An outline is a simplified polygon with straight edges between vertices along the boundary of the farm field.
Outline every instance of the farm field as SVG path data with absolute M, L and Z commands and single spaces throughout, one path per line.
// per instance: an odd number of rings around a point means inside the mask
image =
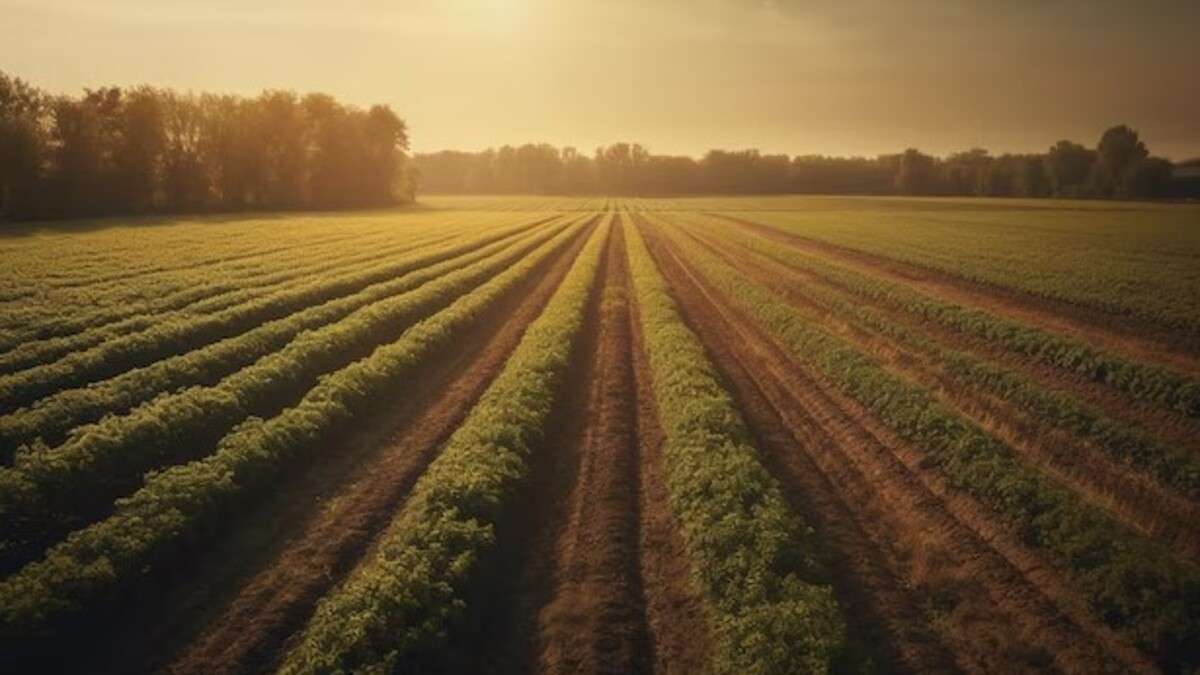
M 1200 206 L 1024 200 L 808 197 L 606 198 L 426 196 L 416 208 L 343 213 L 17 225 L 0 234 L 0 607 L 0 668 L 7 672 L 329 673 L 334 672 L 640 673 L 950 672 L 1185 673 L 1200 670 Z

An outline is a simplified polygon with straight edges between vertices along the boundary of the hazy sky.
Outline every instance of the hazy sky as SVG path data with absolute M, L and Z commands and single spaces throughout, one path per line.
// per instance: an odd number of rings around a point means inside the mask
M 85 86 L 148 83 L 179 88 L 253 94 L 266 87 L 326 91 L 353 103 L 389 102 L 409 123 L 415 150 L 475 148 L 537 140 L 589 150 L 606 141 L 639 140 L 656 152 L 697 154 L 709 148 L 755 147 L 776 152 L 874 155 L 913 146 L 939 154 L 979 145 L 998 151 L 1042 150 L 1063 136 L 1092 144 L 1106 126 L 1125 121 L 1140 131 L 1152 151 L 1178 160 L 1200 155 L 1200 0 L 444 0 L 0 0 L 0 68 L 54 91 L 77 93 Z

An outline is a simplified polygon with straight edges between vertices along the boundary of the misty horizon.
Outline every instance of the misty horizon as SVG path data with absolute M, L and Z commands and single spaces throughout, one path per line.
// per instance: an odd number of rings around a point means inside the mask
M 1200 128 L 1194 123 L 1200 92 L 1182 77 L 1185 64 L 1200 62 L 1200 46 L 1189 30 L 1200 23 L 1200 4 L 1169 0 L 1140 3 L 954 3 L 926 0 L 899 8 L 886 3 L 704 1 L 651 3 L 523 0 L 459 0 L 431 5 L 359 3 L 331 10 L 317 3 L 237 2 L 160 4 L 131 0 L 101 8 L 71 0 L 0 0 L 7 20 L 0 29 L 0 61 L 7 70 L 53 92 L 76 95 L 85 87 L 146 85 L 253 96 L 264 89 L 323 91 L 351 104 L 388 103 L 410 124 L 413 152 L 481 149 L 534 142 L 590 150 L 615 141 L 637 141 L 659 154 L 697 156 L 714 147 L 788 154 L 873 157 L 914 147 L 937 157 L 980 146 L 995 154 L 1041 152 L 1062 138 L 1089 143 L 1114 123 L 1134 126 L 1157 155 L 1179 162 L 1200 156 Z

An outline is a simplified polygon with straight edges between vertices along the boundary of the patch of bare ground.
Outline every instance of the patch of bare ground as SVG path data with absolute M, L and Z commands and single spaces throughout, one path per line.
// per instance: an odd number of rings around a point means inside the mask
M 688 565 L 666 498 L 658 452 L 662 437 L 654 417 L 644 357 L 635 351 L 635 319 L 621 227 L 614 227 L 577 354 L 557 402 L 552 426 L 531 470 L 531 477 L 514 516 L 498 533 L 499 549 L 489 565 L 494 574 L 478 587 L 472 625 L 459 640 L 475 652 L 446 669 L 461 672 L 626 673 L 688 673 L 703 670 L 707 637 L 700 601 L 686 588 Z
M 610 237 L 598 307 L 597 335 L 584 372 L 584 417 L 580 436 L 575 441 L 580 454 L 574 483 L 567 501 L 567 512 L 555 545 L 555 567 L 551 597 L 539 612 L 539 671 L 547 673 L 626 673 L 649 672 L 649 642 L 644 617 L 644 596 L 638 561 L 639 523 L 639 461 L 636 437 L 636 393 L 630 353 L 629 289 L 620 227 Z
M 1013 534 L 970 497 L 951 488 L 945 479 L 923 461 L 923 454 L 900 439 L 869 413 L 793 358 L 768 331 L 709 286 L 659 232 L 650 237 L 653 253 L 669 279 L 690 325 L 708 346 L 756 429 L 777 430 L 763 436 L 764 446 L 782 481 L 812 513 L 820 533 L 846 567 L 835 580 L 843 597 L 860 602 L 899 670 L 933 671 L 959 669 L 977 672 L 1154 672 L 1147 659 L 1101 623 L 1043 557 L 1021 545 Z
M 776 292 L 807 319 L 835 333 L 875 359 L 891 373 L 932 391 L 940 400 L 982 428 L 1001 438 L 1027 461 L 1047 475 L 1079 493 L 1144 534 L 1165 540 L 1191 559 L 1200 559 L 1200 537 L 1193 524 L 1200 521 L 1200 504 L 1170 490 L 1154 479 L 1112 458 L 1104 450 L 1003 399 L 952 373 L 930 356 L 886 338 L 819 303 L 804 292 L 805 284 L 785 265 L 745 250 L 718 245 L 689 230 L 696 241 L 748 278 Z
M 721 214 L 710 214 L 732 225 L 760 236 L 835 261 L 859 272 L 912 286 L 930 295 L 967 306 L 979 308 L 1009 319 L 1038 327 L 1137 361 L 1151 362 L 1194 375 L 1200 372 L 1200 336 L 1140 318 L 1125 317 L 1098 309 L 961 277 L 932 268 L 896 260 L 808 238 L 764 225 Z

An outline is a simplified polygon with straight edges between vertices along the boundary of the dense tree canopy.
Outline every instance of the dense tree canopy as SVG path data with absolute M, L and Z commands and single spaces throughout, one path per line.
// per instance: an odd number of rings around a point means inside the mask
M 1105 131 L 1096 150 L 1063 139 L 1043 154 L 1007 154 L 994 156 L 979 147 L 938 159 L 912 148 L 900 154 L 866 158 L 772 155 L 753 150 L 712 150 L 700 158 L 655 155 L 637 143 L 618 143 L 596 149 L 590 157 L 571 147 L 560 149 L 546 144 L 502 147 L 474 153 L 449 151 L 415 155 L 421 190 L 436 193 L 615 194 L 760 193 L 962 195 L 1034 197 L 1126 197 L 1149 198 L 1173 196 L 1172 164 L 1150 156 L 1134 131 L 1123 125 Z
M 365 109 L 343 104 L 323 93 L 301 96 L 289 91 L 267 91 L 255 98 L 179 92 L 149 87 L 88 89 L 81 97 L 52 96 L 0 71 L 0 217 L 65 217 L 170 211 L 331 208 L 380 205 L 413 198 L 414 186 L 406 168 L 407 130 L 404 122 L 387 106 Z
M 328 94 L 266 91 L 256 97 L 186 93 L 150 87 L 88 89 L 79 97 L 51 95 L 0 71 L 0 218 L 78 217 L 114 214 L 261 209 L 328 209 L 390 204 L 413 199 L 417 188 L 430 193 L 621 194 L 741 194 L 760 193 L 955 195 L 1153 198 L 1197 195 L 1196 181 L 1164 159 L 1152 157 L 1136 131 L 1123 124 L 1105 130 L 1094 149 L 1063 139 L 1042 154 L 992 155 L 980 147 L 938 158 L 911 148 L 900 154 L 863 158 L 764 154 L 757 150 L 711 150 L 702 157 L 653 155 L 643 144 L 621 142 L 598 148 L 591 154 L 541 143 L 473 152 L 447 151 L 417 155 L 409 168 L 407 126 L 387 105 L 365 109 L 340 103 Z

